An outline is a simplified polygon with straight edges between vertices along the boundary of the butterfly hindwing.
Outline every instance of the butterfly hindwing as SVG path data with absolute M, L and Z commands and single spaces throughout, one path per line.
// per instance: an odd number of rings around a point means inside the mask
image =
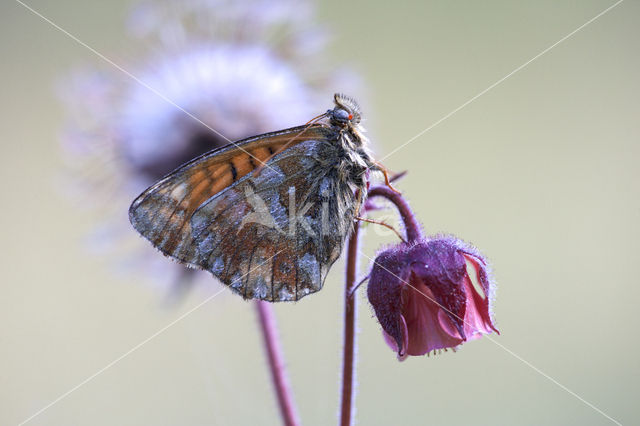
M 244 297 L 276 301 L 297 299 L 320 289 L 331 265 L 340 255 L 344 237 L 349 232 L 355 214 L 352 189 L 336 176 L 337 147 L 329 142 L 333 136 L 325 128 L 312 126 L 296 128 L 248 139 L 237 143 L 245 152 L 233 146 L 206 154 L 181 167 L 144 192 L 131 206 L 130 219 L 135 228 L 164 253 L 185 264 L 208 270 Z M 256 164 L 267 160 L 266 166 Z
M 192 220 L 192 227 L 199 257 L 197 263 L 217 276 L 220 280 L 245 297 L 274 301 L 296 300 L 321 289 L 330 267 L 340 255 L 345 236 L 349 234 L 355 214 L 353 190 L 338 177 L 335 168 L 327 166 L 338 156 L 335 146 L 325 141 L 308 140 L 288 149 L 274 158 L 259 174 L 251 176 L 224 192 L 210 199 L 194 213 Z

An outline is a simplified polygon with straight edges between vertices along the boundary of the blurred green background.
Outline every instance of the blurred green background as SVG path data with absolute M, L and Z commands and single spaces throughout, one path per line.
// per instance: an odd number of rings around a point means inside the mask
M 623 424 L 637 424 L 640 375 L 637 302 L 640 297 L 637 272 L 640 249 L 640 97 L 640 3 L 627 0 L 385 160 L 391 170 L 410 170 L 400 185 L 429 232 L 451 232 L 478 246 L 492 262 L 499 285 L 494 311 L 502 335 L 494 338 L 503 348 L 486 339 L 465 344 L 458 353 L 398 362 L 381 338 L 379 327 L 360 291 L 357 405 L 358 424 L 509 425 L 605 425 L 614 423 L 533 369 L 532 365 Z M 1 107 L 2 251 L 2 295 L 0 299 L 0 424 L 18 424 L 206 299 L 216 289 L 190 293 L 182 303 L 168 307 L 145 277 L 114 274 L 108 262 L 89 253 L 83 241 L 93 220 L 62 195 L 57 184 L 62 162 L 58 140 L 63 113 L 54 92 L 54 83 L 78 62 L 104 66 L 99 58 L 14 1 L 0 5 Z M 336 33 L 332 55 L 337 63 L 354 65 L 370 89 L 362 106 L 379 158 L 418 134 L 614 3 L 610 1 L 469 2 L 327 2 L 318 5 L 319 19 Z M 229 293 L 201 307 L 31 420 L 33 425 L 246 424 L 279 424 L 278 417 L 251 306 Z M 337 415 L 342 328 L 343 264 L 335 265 L 323 291 L 298 303 L 276 306 L 289 372 L 303 424 L 335 424 Z M 130 2 L 31 1 L 31 7 L 118 63 L 128 41 L 123 29 Z M 392 237 L 380 237 L 369 227 L 364 249 L 369 256 Z

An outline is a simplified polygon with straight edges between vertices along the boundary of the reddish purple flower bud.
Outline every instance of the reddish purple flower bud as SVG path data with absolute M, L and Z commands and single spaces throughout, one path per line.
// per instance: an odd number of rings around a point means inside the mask
M 490 307 L 493 289 L 489 277 L 487 263 L 476 249 L 455 238 L 440 237 L 407 244 L 403 243 L 382 252 L 377 256 L 371 272 L 368 287 L 368 298 L 383 329 L 383 333 L 388 344 L 397 352 L 400 360 L 410 355 L 423 355 L 439 349 L 454 348 L 464 342 L 498 330 L 494 326 L 491 318 Z

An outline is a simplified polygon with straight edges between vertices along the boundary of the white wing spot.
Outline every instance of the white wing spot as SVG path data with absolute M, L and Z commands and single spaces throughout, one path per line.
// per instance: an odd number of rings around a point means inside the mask
M 171 198 L 172 198 L 177 201 L 181 201 L 185 195 L 187 191 L 187 187 L 186 183 L 181 183 L 181 184 L 177 186 L 172 190 L 170 194 Z

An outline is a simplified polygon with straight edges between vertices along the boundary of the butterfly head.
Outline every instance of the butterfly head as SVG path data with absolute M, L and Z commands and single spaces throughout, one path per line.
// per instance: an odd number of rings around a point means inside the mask
M 335 107 L 327 112 L 327 114 L 332 124 L 343 128 L 353 126 L 357 126 L 360 122 L 361 118 L 360 109 L 355 100 L 343 94 L 335 94 L 334 99 Z

